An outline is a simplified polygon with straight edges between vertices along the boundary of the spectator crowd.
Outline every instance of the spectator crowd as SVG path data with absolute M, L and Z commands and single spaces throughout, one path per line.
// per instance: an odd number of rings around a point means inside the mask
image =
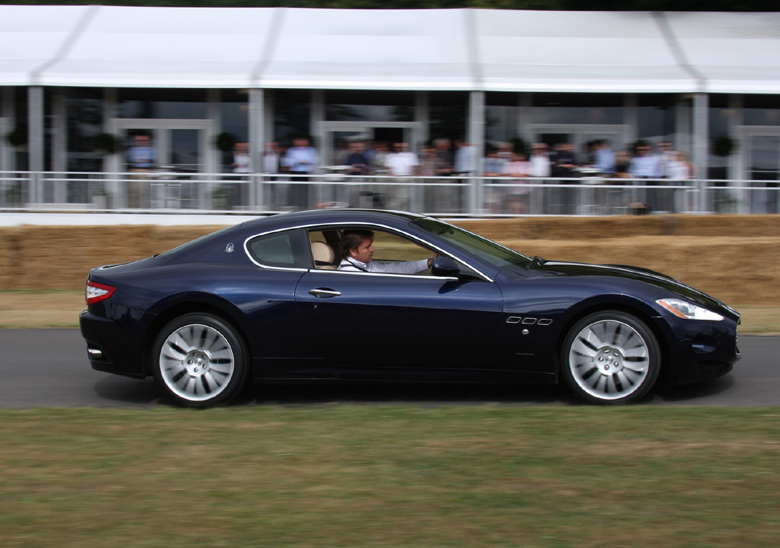
M 293 146 L 285 150 L 274 142 L 265 144 L 262 172 L 271 176 L 274 206 L 281 208 L 329 207 L 333 205 L 408 209 L 412 203 L 421 204 L 426 211 L 441 213 L 456 213 L 463 210 L 470 190 L 469 177 L 484 176 L 483 202 L 487 211 L 496 214 L 514 214 L 539 213 L 568 214 L 583 213 L 582 208 L 602 207 L 604 212 L 630 211 L 636 213 L 685 211 L 685 193 L 670 187 L 681 187 L 696 175 L 696 169 L 685 153 L 675 150 L 671 141 L 662 141 L 656 146 L 640 140 L 631 151 L 614 151 L 606 139 L 592 140 L 579 153 L 572 143 L 562 142 L 550 146 L 541 142 L 532 144 L 529 151 L 520 143 L 502 143 L 497 146 L 487 146 L 484 158 L 480 158 L 476 148 L 465 140 L 435 139 L 414 152 L 406 142 L 340 141 L 326 165 L 307 137 L 294 139 Z M 324 191 L 302 183 L 315 182 L 314 174 L 349 175 L 354 177 L 341 179 L 353 185 Z M 248 172 L 245 143 L 240 143 L 236 150 L 235 171 Z M 609 192 L 609 188 L 622 187 L 626 185 L 635 185 L 641 192 Z

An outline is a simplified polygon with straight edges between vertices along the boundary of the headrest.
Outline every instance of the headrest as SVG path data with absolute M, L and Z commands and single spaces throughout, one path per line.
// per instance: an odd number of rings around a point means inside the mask
M 335 253 L 331 247 L 324 242 L 311 242 L 312 254 L 316 264 L 331 264 L 335 262 Z

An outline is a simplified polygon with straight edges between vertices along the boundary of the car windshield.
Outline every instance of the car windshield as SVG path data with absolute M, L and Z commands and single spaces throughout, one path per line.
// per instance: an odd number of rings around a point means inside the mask
M 453 225 L 427 217 L 416 219 L 412 224 L 447 241 L 454 246 L 495 266 L 501 268 L 512 266 L 527 268 L 532 260 L 527 257 L 490 240 Z

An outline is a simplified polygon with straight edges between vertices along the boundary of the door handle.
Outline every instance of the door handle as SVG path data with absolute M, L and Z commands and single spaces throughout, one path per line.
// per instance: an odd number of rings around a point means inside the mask
M 341 292 L 336 291 L 329 289 L 317 288 L 309 291 L 309 294 L 319 298 L 329 298 L 341 295 Z

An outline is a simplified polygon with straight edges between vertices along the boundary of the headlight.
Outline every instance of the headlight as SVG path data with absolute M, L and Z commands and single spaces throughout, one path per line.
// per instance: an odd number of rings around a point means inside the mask
M 714 321 L 722 321 L 724 317 L 707 309 L 680 299 L 662 299 L 655 301 L 665 308 L 678 317 L 686 319 Z

